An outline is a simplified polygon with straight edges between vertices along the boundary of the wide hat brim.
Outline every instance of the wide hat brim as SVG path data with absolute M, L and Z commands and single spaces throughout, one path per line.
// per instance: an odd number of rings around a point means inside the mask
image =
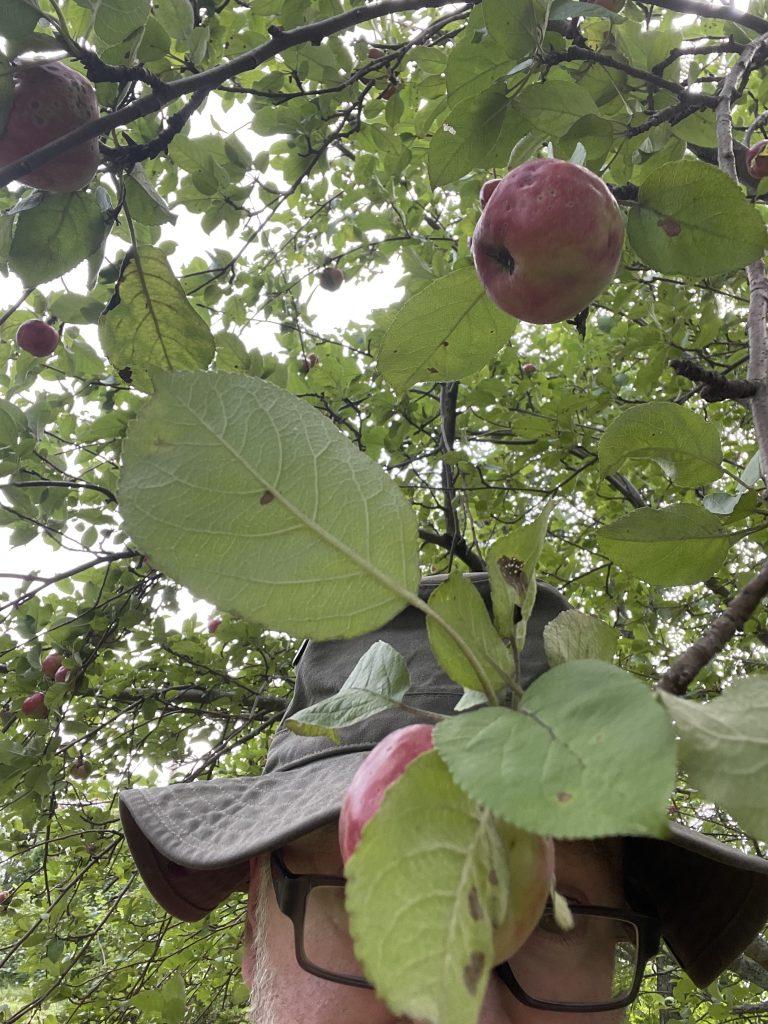
M 121 813 L 127 842 L 147 887 L 163 909 L 182 920 L 198 921 L 237 891 L 247 890 L 251 857 L 280 847 L 336 819 L 346 790 L 362 760 L 384 735 L 413 719 L 388 711 L 344 731 L 340 745 L 320 737 L 300 737 L 281 726 L 271 744 L 265 774 L 121 792 Z M 671 821 L 667 839 L 625 837 L 624 856 L 628 896 L 638 910 L 653 910 L 659 918 L 666 943 L 695 984 L 708 985 L 747 947 L 768 920 L 768 863 Z M 412 681 L 406 701 L 419 708 L 450 714 L 460 692 L 436 663 L 424 636 L 423 617 L 410 607 L 385 627 L 364 637 L 310 644 L 302 656 L 289 714 L 337 690 L 359 658 L 377 638 L 392 644 L 406 657 Z M 523 684 L 527 684 L 547 668 L 543 647 L 543 627 L 569 605 L 556 590 L 540 585 L 521 660 Z M 435 579 L 422 585 L 423 597 L 438 583 Z M 482 592 L 484 580 L 474 580 Z

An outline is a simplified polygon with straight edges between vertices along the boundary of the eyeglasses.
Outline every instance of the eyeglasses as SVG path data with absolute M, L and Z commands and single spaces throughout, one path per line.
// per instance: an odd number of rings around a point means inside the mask
M 513 958 L 493 970 L 519 1002 L 534 1008 L 564 1012 L 596 1012 L 626 1007 L 637 997 L 646 963 L 658 952 L 661 938 L 659 922 L 654 918 L 628 910 L 597 906 L 571 905 L 575 926 L 566 932 L 557 925 L 548 904 L 535 931 Z M 271 853 L 271 873 L 278 907 L 293 923 L 297 963 L 310 974 L 345 985 L 373 988 L 362 975 L 353 947 L 344 900 L 344 879 L 337 876 L 291 873 L 277 853 Z M 551 998 L 554 990 L 559 998 Z

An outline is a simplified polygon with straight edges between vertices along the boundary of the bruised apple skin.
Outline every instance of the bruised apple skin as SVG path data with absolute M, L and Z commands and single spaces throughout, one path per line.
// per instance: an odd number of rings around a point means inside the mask
M 505 313 L 531 323 L 555 323 L 575 316 L 593 301 L 615 276 L 623 246 L 624 224 L 621 212 L 610 190 L 598 176 L 582 166 L 555 159 L 534 159 L 512 170 L 495 187 L 482 212 L 472 237 L 472 251 L 476 270 L 491 300 Z
M 536 835 L 501 823 L 500 834 L 506 844 L 511 883 L 509 902 L 503 922 L 494 923 L 494 965 L 507 960 L 523 945 L 540 920 L 554 879 L 555 861 L 554 844 L 551 838 Z M 361 837 L 364 826 L 379 808 L 387 788 L 396 781 L 414 759 L 433 748 L 433 725 L 415 724 L 392 732 L 376 745 L 357 770 L 343 800 L 339 822 L 339 844 L 344 864 L 352 856 Z
M 0 169 L 14 162 L 82 125 L 98 119 L 99 110 L 95 89 L 85 77 L 58 61 L 44 63 L 18 62 L 12 68 L 14 87 L 11 109 L 0 142 Z M 91 139 L 74 147 L 27 174 L 23 174 L 16 179 L 25 185 L 51 192 L 74 192 L 86 186 L 96 172 L 100 159 L 98 139 Z

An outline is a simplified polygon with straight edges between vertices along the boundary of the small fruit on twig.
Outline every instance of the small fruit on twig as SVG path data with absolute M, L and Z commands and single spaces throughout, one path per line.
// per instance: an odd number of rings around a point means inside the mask
M 379 59 L 385 56 L 384 51 L 380 48 L 375 46 L 371 46 L 368 50 L 368 58 L 372 60 Z
M 337 266 L 326 266 L 319 272 L 319 285 L 325 290 L 333 292 L 339 289 L 344 281 L 344 274 Z
M 764 139 L 750 146 L 746 155 L 746 167 L 747 171 L 752 178 L 759 180 L 768 176 L 768 139 Z
M 554 323 L 576 316 L 612 281 L 618 267 L 624 236 L 624 223 L 619 207 L 607 186 L 598 176 L 582 166 L 557 159 L 535 159 L 514 169 L 496 186 L 481 215 L 472 237 L 472 252 L 477 272 L 491 300 L 506 313 L 532 323 Z
M 530 377 L 536 373 L 538 368 L 536 364 L 528 362 L 529 363 L 524 363 L 521 367 L 521 374 L 525 377 Z
M 210 635 L 215 634 L 221 624 L 222 620 L 221 616 L 215 616 L 210 619 L 207 624 L 207 629 Z
M 303 374 L 309 373 L 311 369 L 317 365 L 319 361 L 317 354 L 313 352 L 309 352 L 299 362 L 299 371 Z
M 69 678 L 71 673 L 71 669 L 61 664 L 54 675 L 54 682 L 66 682 Z
M 0 892 L 0 906 L 6 904 L 10 898 L 11 894 L 10 890 L 4 890 Z
M 43 719 L 47 717 L 49 712 L 45 702 L 45 697 L 44 693 L 38 691 L 26 697 L 22 704 L 21 709 L 22 713 L 27 717 L 35 719 Z
M 63 659 L 62 655 L 56 652 L 52 652 L 44 657 L 41 663 L 41 668 L 43 675 L 50 679 L 54 679 L 57 672 L 62 665 Z
M 78 780 L 84 780 L 91 774 L 93 765 L 89 761 L 81 756 L 79 756 L 72 765 L 70 769 L 70 776 Z
M 18 347 L 32 355 L 39 358 L 51 355 L 59 344 L 60 337 L 55 328 L 41 320 L 29 320 L 20 325 L 16 333 L 16 343 Z
M 41 62 L 18 62 L 12 66 L 14 89 L 10 112 L 0 142 L 0 168 L 11 164 L 83 125 L 99 119 L 99 109 L 95 90 L 87 78 L 58 61 Z M 43 166 L 17 177 L 24 184 L 50 192 L 72 192 L 83 188 L 93 177 L 98 167 L 100 156 L 98 140 L 94 138 L 76 145 L 50 160 Z

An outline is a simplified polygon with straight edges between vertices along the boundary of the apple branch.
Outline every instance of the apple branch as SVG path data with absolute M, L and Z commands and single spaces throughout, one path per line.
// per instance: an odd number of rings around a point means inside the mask
M 693 15 L 710 20 L 719 20 L 731 22 L 737 24 L 761 34 L 768 32 L 768 21 L 755 15 L 741 12 L 730 6 L 725 5 L 715 6 L 707 2 L 699 2 L 699 0 L 656 0 L 652 6 L 685 14 Z
M 679 657 L 675 660 L 658 681 L 657 688 L 679 696 L 685 693 L 689 684 L 700 670 L 706 665 L 721 651 L 736 632 L 742 628 L 768 592 L 768 561 L 766 561 L 756 576 L 748 582 L 706 631 Z
M 5 187 L 20 175 L 29 173 L 77 145 L 161 110 L 175 101 L 189 94 L 212 91 L 225 82 L 241 74 L 252 71 L 274 56 L 305 43 L 320 45 L 325 38 L 343 32 L 352 27 L 384 16 L 422 9 L 446 7 L 452 0 L 379 0 L 342 14 L 289 30 L 274 26 L 270 28 L 270 40 L 230 61 L 207 70 L 165 83 L 157 82 L 145 96 L 96 120 L 83 125 L 0 170 L 0 188 Z M 468 11 L 481 0 L 466 0 L 464 10 Z

